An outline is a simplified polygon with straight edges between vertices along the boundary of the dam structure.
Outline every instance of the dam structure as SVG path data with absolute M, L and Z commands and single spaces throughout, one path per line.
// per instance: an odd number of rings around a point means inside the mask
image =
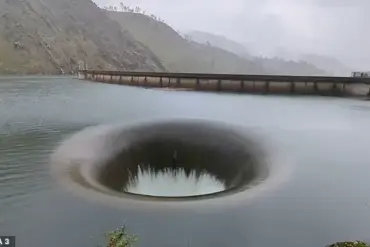
M 78 70 L 78 79 L 111 84 L 134 86 L 149 88 L 163 88 L 177 90 L 188 90 L 199 91 L 222 92 L 268 94 L 315 95 L 346 97 L 370 97 L 370 78 L 366 77 L 340 77 L 318 76 L 301 76 L 279 75 L 221 74 L 185 73 L 151 72 L 117 71 Z

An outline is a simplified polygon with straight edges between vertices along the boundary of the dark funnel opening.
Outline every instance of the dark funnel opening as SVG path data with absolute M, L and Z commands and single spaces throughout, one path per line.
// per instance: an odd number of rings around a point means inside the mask
M 246 187 L 260 175 L 261 165 L 250 141 L 230 130 L 201 123 L 168 123 L 136 127 L 119 134 L 118 139 L 125 142 L 124 148 L 113 157 L 111 157 L 107 163 L 102 165 L 98 175 L 99 182 L 110 189 L 127 194 L 133 194 L 145 196 L 170 197 L 196 197 L 228 192 Z

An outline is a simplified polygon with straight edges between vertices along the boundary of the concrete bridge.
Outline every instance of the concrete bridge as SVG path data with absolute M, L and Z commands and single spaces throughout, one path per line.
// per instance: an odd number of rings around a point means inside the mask
M 125 85 L 147 87 L 205 91 L 251 93 L 278 94 L 295 94 L 339 96 L 359 96 L 365 97 L 370 96 L 370 78 L 350 77 L 334 77 L 310 76 L 263 75 L 222 74 L 177 73 L 149 72 L 115 71 L 81 70 L 77 73 L 79 79 L 101 82 L 111 84 Z

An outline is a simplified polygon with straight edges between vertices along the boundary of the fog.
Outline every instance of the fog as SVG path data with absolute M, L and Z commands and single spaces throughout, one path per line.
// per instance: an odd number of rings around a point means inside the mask
M 182 31 L 198 30 L 222 35 L 245 45 L 252 54 L 259 54 L 270 56 L 285 54 L 286 57 L 293 56 L 303 53 L 308 53 L 332 56 L 355 69 L 370 70 L 370 60 L 368 56 L 370 52 L 370 33 L 368 29 L 370 4 L 370 0 L 241 0 L 206 0 L 200 1 L 190 0 L 181 2 L 170 0 L 127 0 L 123 3 L 132 6 L 137 6 L 160 17 L 173 27 Z M 95 0 L 98 5 L 120 5 L 118 0 Z

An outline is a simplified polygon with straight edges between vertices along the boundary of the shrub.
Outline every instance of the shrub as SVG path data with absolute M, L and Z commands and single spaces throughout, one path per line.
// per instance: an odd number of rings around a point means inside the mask
M 133 234 L 129 234 L 125 225 L 121 227 L 116 229 L 117 230 L 107 232 L 105 235 L 106 235 L 107 239 L 108 242 L 106 247 L 133 247 L 134 243 L 138 240 L 137 236 Z
M 338 242 L 331 245 L 326 246 L 328 247 L 370 247 L 370 245 L 366 244 L 365 242 L 359 241 L 355 241 L 351 242 Z
M 107 238 L 108 243 L 107 243 L 106 247 L 133 247 L 134 245 L 138 240 L 138 239 L 137 235 L 132 234 L 128 233 L 127 229 L 128 228 L 124 225 L 115 230 L 107 232 L 105 235 Z M 350 241 L 346 242 L 339 242 L 326 246 L 327 247 L 370 247 L 370 245 L 364 242 L 360 241 L 355 241 L 351 242 Z

